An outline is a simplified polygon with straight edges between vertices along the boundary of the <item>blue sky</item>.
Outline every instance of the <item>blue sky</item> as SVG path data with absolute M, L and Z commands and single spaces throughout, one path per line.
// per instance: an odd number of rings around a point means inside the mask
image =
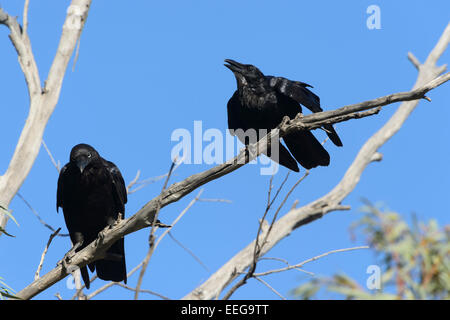
M 449 21 L 450 4 L 446 1 L 335 1 L 130 1 L 124 6 L 123 1 L 95 0 L 92 5 L 81 39 L 79 57 L 73 73 L 71 62 L 65 77 L 59 102 L 43 136 L 55 158 L 65 164 L 72 146 L 81 142 L 90 143 L 107 159 L 117 163 L 127 183 L 141 170 L 143 178 L 159 176 L 169 171 L 171 150 L 176 143 L 169 140 L 174 129 L 193 130 L 194 121 L 202 121 L 203 129 L 214 128 L 226 131 L 226 104 L 237 86 L 232 73 L 223 66 L 223 59 L 230 58 L 258 66 L 262 72 L 310 83 L 321 98 L 323 108 L 328 110 L 395 92 L 410 90 L 418 73 L 406 57 L 409 50 L 423 62 Z M 364 244 L 363 237 L 351 242 L 348 230 L 350 224 L 360 218 L 361 198 L 383 203 L 408 218 L 413 211 L 421 220 L 436 219 L 441 225 L 449 223 L 450 153 L 448 146 L 450 132 L 449 87 L 445 85 L 430 93 L 431 104 L 423 100 L 399 133 L 379 151 L 384 155 L 383 161 L 369 165 L 355 191 L 343 203 L 352 207 L 352 211 L 331 213 L 324 218 L 297 230 L 266 255 L 282 258 L 294 264 L 329 250 Z M 174 236 L 197 255 L 209 269 L 205 269 L 167 236 L 152 258 L 142 286 L 174 299 L 180 298 L 199 285 L 255 237 L 259 219 L 264 212 L 269 176 L 260 176 L 259 165 L 248 165 L 204 186 L 203 198 L 228 198 L 232 203 L 197 203 L 172 231 Z M 17 196 L 9 206 L 21 226 L 9 222 L 8 229 L 16 238 L 0 237 L 0 276 L 17 292 L 31 282 L 50 233 L 37 220 Z M 385 107 L 378 116 L 342 123 L 336 126 L 345 146 L 340 149 L 327 142 L 326 147 L 332 157 L 330 166 L 315 169 L 290 197 L 285 210 L 297 199 L 303 205 L 325 194 L 339 181 L 361 146 L 393 113 L 398 104 Z M 15 51 L 7 36 L 8 30 L 3 26 L 0 30 L 1 106 L 4 117 L 0 129 L 0 172 L 6 170 L 28 112 L 28 95 Z M 46 78 L 57 46 L 69 1 L 31 0 L 29 12 L 29 33 L 42 81 Z M 48 224 L 66 231 L 62 214 L 55 211 L 57 173 L 43 147 L 20 192 Z M 332 255 L 304 268 L 321 276 L 344 272 L 365 284 L 367 267 L 375 262 L 374 252 L 367 250 Z M 126 237 L 127 268 L 131 271 L 146 255 L 149 230 L 145 229 Z M 303 273 L 291 271 L 267 277 L 266 281 L 284 295 L 307 278 Z M 130 195 L 126 209 L 128 217 L 158 194 L 162 187 L 161 181 Z M 232 296 L 237 299 L 278 299 L 271 291 L 254 279 Z M 59 237 L 51 244 L 42 272 L 48 272 L 70 247 L 69 239 Z M 164 208 L 159 215 L 163 222 L 170 223 L 197 193 L 197 190 L 179 202 Z M 65 300 L 74 295 L 63 280 L 39 295 L 36 299 L 54 299 L 57 291 Z M 179 166 L 171 183 L 212 167 L 204 163 Z M 381 30 L 368 30 L 366 8 L 374 3 L 381 8 Z M 120 288 L 112 288 L 96 297 L 100 299 L 131 299 L 134 293 Z M 2 1 L 2 6 L 10 15 L 22 16 L 22 1 Z M 278 186 L 288 171 L 281 167 L 274 180 Z M 280 265 L 264 262 L 257 269 L 263 271 Z M 301 174 L 290 175 L 288 187 L 294 184 Z M 440 59 L 441 64 L 450 62 L 449 50 Z M 131 286 L 135 286 L 137 279 L 136 274 L 128 280 Z M 324 132 L 315 132 L 316 136 L 323 140 Z M 104 283 L 97 280 L 92 286 L 96 288 Z M 140 298 L 154 298 L 143 293 Z

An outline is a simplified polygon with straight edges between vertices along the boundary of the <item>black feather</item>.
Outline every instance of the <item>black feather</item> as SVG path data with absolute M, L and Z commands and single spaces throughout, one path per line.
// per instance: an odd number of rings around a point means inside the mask
M 60 206 L 63 210 L 65 221 L 73 244 L 82 243 L 76 251 L 80 251 L 97 238 L 100 231 L 114 223 L 119 218 L 119 212 L 124 218 L 125 212 L 125 204 L 127 200 L 127 194 L 125 184 L 120 171 L 115 164 L 102 158 L 94 148 L 85 144 L 79 144 L 72 148 L 69 162 L 61 169 L 58 181 L 57 196 L 57 211 Z M 100 279 L 127 282 L 124 243 L 124 239 L 120 239 L 107 250 L 105 258 L 92 262 L 88 266 L 91 271 L 97 270 L 97 274 Z M 89 275 L 86 267 L 82 267 L 81 272 L 84 283 L 89 289 Z

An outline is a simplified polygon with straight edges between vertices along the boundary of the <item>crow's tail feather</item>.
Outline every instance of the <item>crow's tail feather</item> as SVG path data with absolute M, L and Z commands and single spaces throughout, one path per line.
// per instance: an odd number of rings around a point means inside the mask
M 339 137 L 335 130 L 331 124 L 327 125 L 324 125 L 324 129 L 326 130 L 327 134 L 330 139 L 335 145 L 340 147 L 343 146 L 342 142 Z
M 80 268 L 81 275 L 87 289 L 91 288 L 90 287 L 90 282 L 88 270 L 87 269 L 85 265 L 84 267 Z
M 291 155 L 287 149 L 280 143 L 278 144 L 279 148 L 277 156 L 269 146 L 268 150 L 263 153 L 268 156 L 274 161 L 296 172 L 299 172 L 299 168 L 296 161 Z
M 124 281 L 125 284 L 127 282 L 127 278 L 124 247 L 124 239 L 122 238 L 116 242 L 108 249 L 107 254 L 111 255 L 116 257 L 118 259 L 102 259 L 95 262 L 96 271 L 99 278 L 103 280 L 109 280 L 117 282 Z
M 301 165 L 307 169 L 310 169 L 319 166 L 328 166 L 330 162 L 330 157 L 327 151 L 323 147 L 319 141 L 315 138 L 311 132 L 307 131 L 299 131 L 287 135 L 283 137 L 284 140 L 289 150 L 294 157 Z

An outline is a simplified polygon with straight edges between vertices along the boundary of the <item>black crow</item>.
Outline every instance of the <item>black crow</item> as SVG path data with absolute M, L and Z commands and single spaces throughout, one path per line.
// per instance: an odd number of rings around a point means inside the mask
M 112 226 L 121 213 L 122 219 L 125 214 L 125 204 L 127 200 L 127 193 L 123 177 L 115 164 L 102 158 L 94 148 L 86 144 L 78 144 L 71 149 L 70 160 L 60 171 L 57 190 L 57 211 L 60 206 L 63 210 L 64 216 L 73 246 L 69 253 L 79 251 L 94 241 L 105 227 Z M 108 249 L 105 258 L 93 262 L 88 265 L 92 272 L 96 269 L 97 275 L 100 279 L 126 283 L 127 279 L 124 246 L 124 240 L 122 237 Z M 86 267 L 81 267 L 81 275 L 88 290 L 90 286 L 89 274 Z
M 321 112 L 320 101 L 319 97 L 309 90 L 310 85 L 302 82 L 289 80 L 281 77 L 265 76 L 259 69 L 252 65 L 239 63 L 230 59 L 225 59 L 226 65 L 234 74 L 237 81 L 237 89 L 227 104 L 228 118 L 228 127 L 234 131 L 240 129 L 244 131 L 251 129 L 256 129 L 257 141 L 261 138 L 258 130 L 263 129 L 269 131 L 279 125 L 285 116 L 294 119 L 296 115 L 302 111 L 301 104 L 305 106 L 313 112 Z M 328 153 L 310 131 L 299 131 L 284 136 L 283 139 L 289 151 L 283 145 L 279 144 L 278 159 L 272 159 L 292 170 L 298 172 L 299 170 L 296 160 L 306 169 L 310 169 L 320 165 L 325 166 L 329 165 L 330 158 Z M 332 125 L 325 125 L 324 128 L 332 142 L 339 147 L 343 145 Z M 249 144 L 245 137 L 238 134 L 238 138 L 245 144 Z M 271 156 L 269 149 L 267 155 Z

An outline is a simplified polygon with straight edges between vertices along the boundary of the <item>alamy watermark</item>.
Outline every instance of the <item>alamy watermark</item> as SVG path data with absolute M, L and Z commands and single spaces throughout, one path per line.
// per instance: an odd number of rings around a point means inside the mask
M 366 13 L 369 14 L 369 15 L 366 21 L 366 25 L 369 30 L 380 29 L 381 29 L 381 10 L 379 6 L 377 5 L 369 5 L 371 6 L 367 7 Z
M 192 131 L 185 128 L 179 128 L 174 130 L 171 135 L 171 141 L 177 143 L 172 147 L 171 154 L 172 161 L 176 161 L 176 159 L 182 159 L 181 163 L 188 164 L 222 164 L 228 159 L 232 159 L 244 146 L 243 141 L 249 144 L 253 144 L 268 134 L 268 129 L 263 129 L 257 130 L 253 129 L 243 130 L 242 129 L 222 131 L 216 128 L 209 128 L 204 131 L 202 121 L 194 121 Z M 260 175 L 271 175 L 277 173 L 279 168 L 278 160 L 279 158 L 279 139 L 272 138 L 268 140 L 267 153 L 274 161 L 265 156 L 258 157 L 249 162 L 251 164 L 258 164 L 261 166 L 260 171 Z M 242 164 L 246 161 L 243 157 Z
M 366 273 L 371 275 L 367 278 L 366 283 L 366 287 L 370 290 L 380 290 L 381 288 L 381 268 L 377 265 L 369 265 L 366 270 Z

